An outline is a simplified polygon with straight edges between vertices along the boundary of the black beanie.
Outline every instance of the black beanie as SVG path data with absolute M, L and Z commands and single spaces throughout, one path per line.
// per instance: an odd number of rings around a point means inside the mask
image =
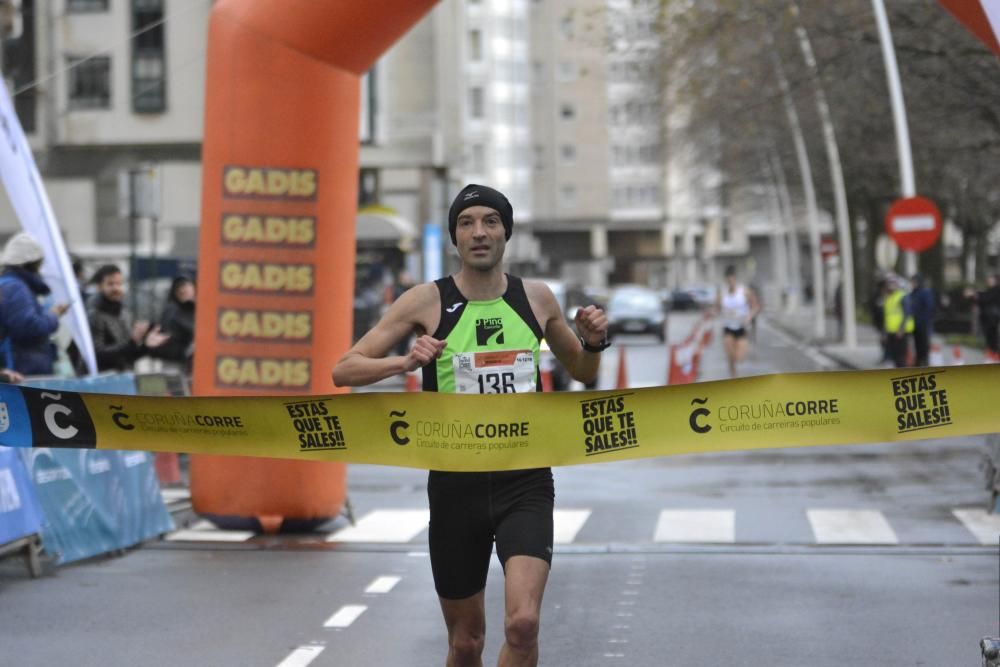
M 462 211 L 473 206 L 484 206 L 496 210 L 500 215 L 502 223 L 505 229 L 505 237 L 508 241 L 512 235 L 513 225 L 513 209 L 508 199 L 501 192 L 486 186 L 474 184 L 469 184 L 460 191 L 450 207 L 448 220 L 451 239 L 454 245 L 457 245 L 456 232 L 458 218 Z

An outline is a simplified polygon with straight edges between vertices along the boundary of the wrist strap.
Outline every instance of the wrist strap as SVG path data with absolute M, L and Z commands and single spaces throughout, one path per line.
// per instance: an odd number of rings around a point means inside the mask
M 606 337 L 599 345 L 595 346 L 590 344 L 584 339 L 580 336 L 580 341 L 584 350 L 591 353 L 599 353 L 611 346 L 611 344 Z

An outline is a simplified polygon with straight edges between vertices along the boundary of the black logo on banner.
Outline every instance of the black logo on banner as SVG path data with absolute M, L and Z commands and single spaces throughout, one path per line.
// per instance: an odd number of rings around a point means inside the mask
M 709 432 L 713 427 L 708 424 L 703 424 L 699 422 L 700 418 L 711 416 L 711 411 L 704 407 L 699 407 L 692 411 L 689 418 L 689 424 L 691 429 L 695 432 L 701 434 Z M 691 405 L 699 405 L 704 406 L 708 401 L 707 397 L 703 399 L 696 398 L 691 401 Z
M 478 346 L 485 346 L 489 344 L 491 338 L 496 337 L 495 343 L 502 345 L 504 341 L 501 318 L 481 318 L 476 321 L 476 337 Z
M 330 414 L 325 399 L 314 401 L 304 401 L 285 404 L 286 410 L 298 435 L 298 441 L 301 452 L 323 450 L 345 450 L 347 446 L 339 416 Z
M 936 371 L 892 379 L 892 390 L 896 415 L 898 433 L 903 433 L 945 426 L 952 423 L 951 409 L 946 389 L 941 385 L 940 377 L 945 371 Z
M 112 414 L 111 418 L 114 424 L 119 428 L 126 431 L 135 429 L 135 425 L 129 422 L 129 415 L 123 412 L 125 406 L 120 406 L 108 405 L 109 409 L 116 411 Z
M 389 429 L 389 434 L 393 441 L 398 445 L 402 446 L 407 445 L 411 439 L 407 436 L 406 432 L 409 427 L 409 423 L 401 419 L 391 422 Z M 391 411 L 389 414 L 390 417 L 405 417 L 406 411 Z
M 582 422 L 581 426 L 584 434 L 585 456 L 591 456 L 639 446 L 635 416 L 626 403 L 626 398 L 632 394 L 625 394 L 580 401 Z
M 33 446 L 40 446 L 74 448 L 96 448 L 96 434 L 94 425 L 79 393 L 62 391 L 58 392 L 23 388 L 23 395 L 31 423 Z

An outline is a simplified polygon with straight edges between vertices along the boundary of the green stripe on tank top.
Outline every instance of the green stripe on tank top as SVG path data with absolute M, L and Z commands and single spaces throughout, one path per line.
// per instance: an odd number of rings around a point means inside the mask
M 462 315 L 452 331 L 446 338 L 447 344 L 436 365 L 439 392 L 454 393 L 456 385 L 453 367 L 454 354 L 463 353 L 508 350 L 532 350 L 536 376 L 538 371 L 540 347 L 534 332 L 502 297 L 489 301 L 468 301 Z

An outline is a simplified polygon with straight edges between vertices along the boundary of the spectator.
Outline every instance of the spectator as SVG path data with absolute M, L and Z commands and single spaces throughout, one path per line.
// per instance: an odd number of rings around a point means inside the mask
M 71 256 L 71 264 L 77 283 L 81 301 L 86 306 L 91 294 L 88 291 L 88 282 L 86 278 L 86 269 L 83 261 L 80 257 Z
M 57 354 L 56 345 L 50 338 L 59 326 L 58 318 L 69 309 L 69 304 L 59 304 L 46 311 L 39 299 L 52 293 L 40 276 L 40 268 L 44 260 L 44 250 L 30 235 L 22 232 L 15 235 L 7 242 L 0 259 L 4 267 L 0 280 L 0 316 L 4 337 L 2 345 L 4 357 L 3 366 L 23 375 L 52 375 Z
M 993 274 L 986 277 L 986 288 L 976 293 L 974 297 L 978 307 L 979 324 L 984 336 L 986 361 L 1000 361 L 1000 320 L 1000 286 L 997 275 Z
M 927 366 L 929 362 L 929 351 L 931 338 L 933 334 L 933 322 L 936 306 L 936 297 L 933 289 L 926 284 L 924 277 L 920 274 L 916 274 L 911 277 L 910 309 L 913 319 L 913 336 L 915 355 L 915 366 Z
M 187 374 L 191 372 L 194 342 L 195 308 L 196 287 L 193 281 L 185 276 L 176 276 L 172 282 L 167 301 L 160 317 L 160 326 L 163 332 L 171 338 L 158 349 L 154 356 L 167 362 L 171 362 Z
M 909 339 L 914 329 L 912 315 L 909 311 L 909 301 L 905 287 L 905 283 L 899 276 L 892 276 L 887 279 L 883 292 L 884 296 L 884 327 L 887 338 L 887 345 L 890 358 L 896 368 L 907 366 L 907 359 L 909 347 Z
M 99 371 L 129 371 L 137 359 L 160 347 L 170 339 L 169 335 L 161 332 L 159 327 L 150 327 L 149 322 L 139 321 L 130 326 L 131 315 L 123 305 L 125 290 L 121 271 L 117 266 L 108 264 L 99 268 L 92 279 L 98 290 L 88 309 L 88 315 Z
M 869 312 L 873 326 L 879 334 L 882 354 L 878 364 L 882 364 L 891 360 L 888 345 L 888 339 L 884 324 L 884 302 L 887 286 L 887 279 L 880 276 L 868 301 L 868 306 Z

